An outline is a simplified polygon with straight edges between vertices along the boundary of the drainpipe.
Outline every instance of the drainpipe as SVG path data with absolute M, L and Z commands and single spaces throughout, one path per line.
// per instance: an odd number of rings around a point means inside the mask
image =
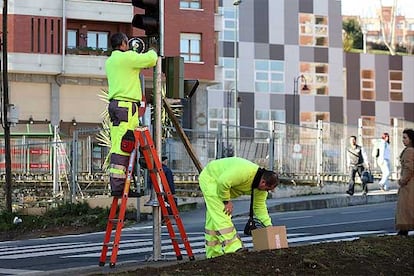
M 61 70 L 61 74 L 64 74 L 65 70 L 65 62 L 66 44 L 66 0 L 62 0 L 62 55 Z

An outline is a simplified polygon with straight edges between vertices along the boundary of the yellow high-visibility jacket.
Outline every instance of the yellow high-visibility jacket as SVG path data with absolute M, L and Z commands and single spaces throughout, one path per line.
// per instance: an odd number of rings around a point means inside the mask
M 221 201 L 227 201 L 238 197 L 242 195 L 251 195 L 253 180 L 260 166 L 250 161 L 239 157 L 230 157 L 210 161 L 200 174 L 199 179 L 200 186 L 207 201 L 209 196 L 215 197 L 219 197 Z M 255 188 L 253 190 L 253 208 L 254 216 L 262 222 L 264 226 L 271 226 L 272 222 L 267 210 L 266 201 L 268 195 L 268 191 L 262 191 Z

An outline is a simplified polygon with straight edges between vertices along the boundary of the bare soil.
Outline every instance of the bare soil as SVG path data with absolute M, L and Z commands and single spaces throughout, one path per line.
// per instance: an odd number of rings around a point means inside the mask
M 329 242 L 311 245 L 294 247 L 278 250 L 270 250 L 255 252 L 234 253 L 211 259 L 197 260 L 161 267 L 143 267 L 122 275 L 160 275 L 164 276 L 171 275 L 229 275 L 414 275 L 414 237 L 384 236 L 382 237 L 368 237 L 352 241 L 334 242 Z
M 328 242 L 303 246 L 297 246 L 279 250 L 253 251 L 229 254 L 212 259 L 198 259 L 191 261 L 185 256 L 186 260 L 159 265 L 155 263 L 133 270 L 121 272 L 113 272 L 108 274 L 125 275 L 157 275 L 161 276 L 178 275 L 251 275 L 388 275 L 414 275 L 414 236 L 405 237 L 397 236 L 382 236 L 378 237 L 365 237 L 354 241 Z M 16 232 L 0 233 L 0 241 L 43 237 L 90 232 L 95 230 L 90 227 L 81 227 L 67 226 L 44 229 L 39 229 L 28 232 Z

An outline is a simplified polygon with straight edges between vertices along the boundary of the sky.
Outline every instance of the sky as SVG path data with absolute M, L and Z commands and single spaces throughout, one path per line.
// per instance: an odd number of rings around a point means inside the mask
M 380 6 L 380 2 L 382 2 L 384 6 L 391 6 L 395 0 L 342 0 L 342 15 L 359 15 L 365 17 L 374 17 L 376 9 Z M 414 0 L 398 0 L 398 9 L 402 15 L 404 15 L 409 18 L 414 18 Z

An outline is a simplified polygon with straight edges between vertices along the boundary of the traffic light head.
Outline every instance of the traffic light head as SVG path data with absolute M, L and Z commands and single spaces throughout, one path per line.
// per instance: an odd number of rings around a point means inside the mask
M 135 14 L 132 21 L 132 26 L 144 30 L 147 36 L 159 36 L 159 0 L 132 0 L 133 7 L 134 6 L 145 10 L 145 14 Z

